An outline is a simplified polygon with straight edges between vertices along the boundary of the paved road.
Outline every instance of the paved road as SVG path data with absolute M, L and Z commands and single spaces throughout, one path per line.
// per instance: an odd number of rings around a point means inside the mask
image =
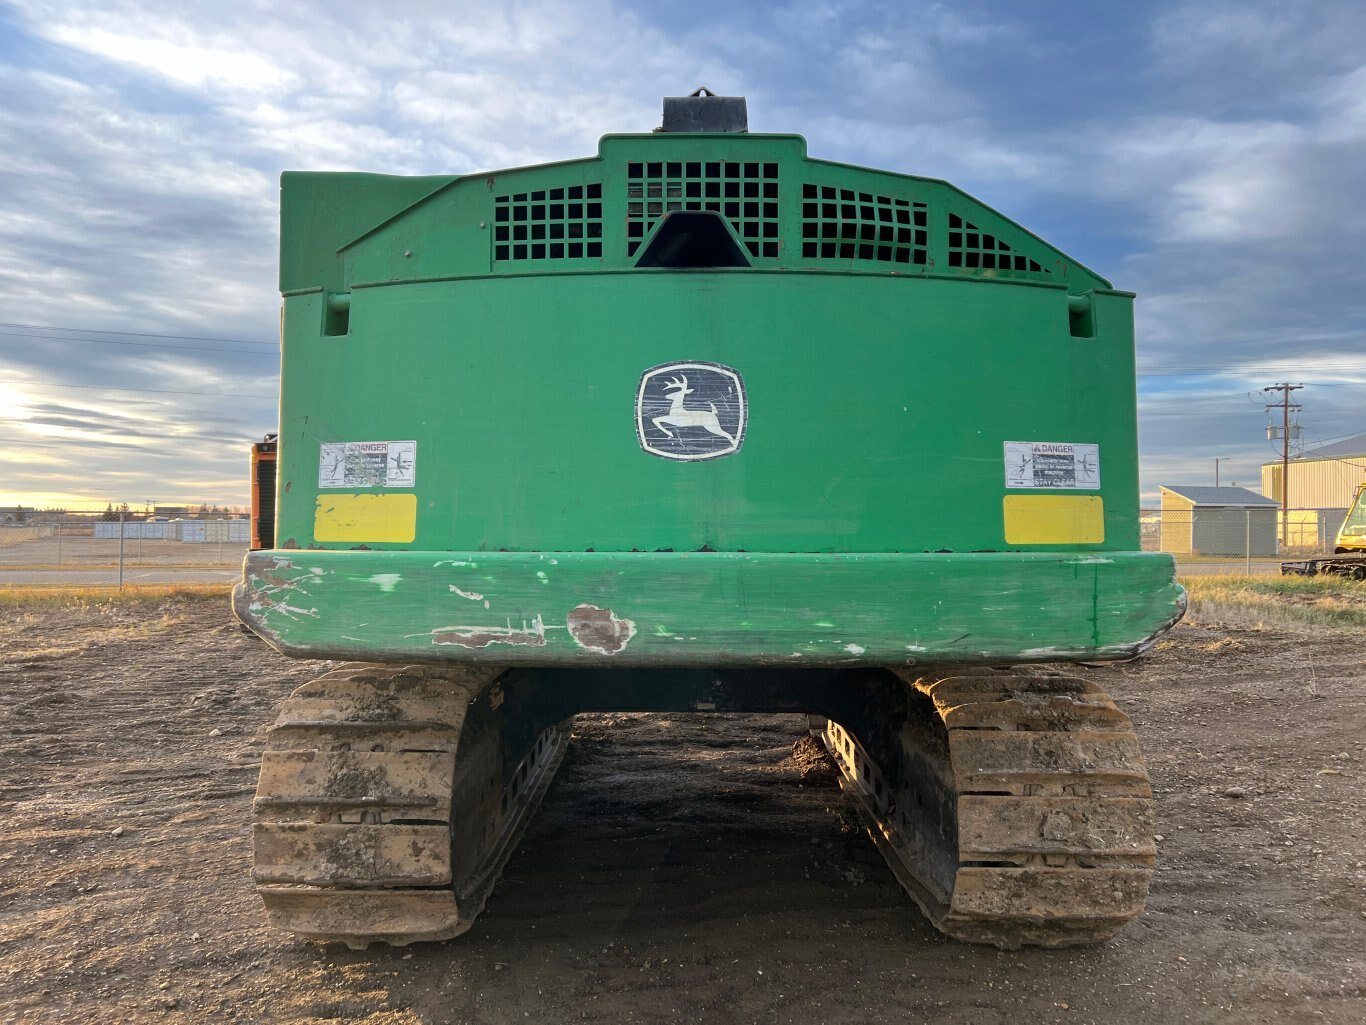
M 38 586 L 85 587 L 118 586 L 118 569 L 74 567 L 70 569 L 40 570 L 0 570 L 0 586 Z M 227 567 L 161 568 L 125 568 L 122 580 L 127 585 L 231 583 L 241 577 L 241 566 Z
M 1185 562 L 1177 559 L 1177 570 L 1179 575 L 1227 575 L 1232 574 L 1241 575 L 1249 573 L 1253 575 L 1272 574 L 1279 575 L 1281 562 L 1279 559 L 1272 561 L 1263 561 L 1253 560 L 1249 566 L 1243 559 L 1235 559 L 1224 562 Z

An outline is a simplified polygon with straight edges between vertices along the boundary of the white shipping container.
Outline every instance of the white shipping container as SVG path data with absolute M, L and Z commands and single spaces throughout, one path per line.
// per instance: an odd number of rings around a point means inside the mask
M 250 521 L 242 519 L 235 520 L 187 520 L 175 521 L 173 535 L 184 543 L 198 544 L 211 543 L 247 543 L 250 539 Z
M 107 539 L 117 539 L 120 535 L 120 528 L 125 539 L 166 539 L 168 523 L 160 522 L 129 521 L 121 524 L 116 521 L 95 521 L 93 537 Z

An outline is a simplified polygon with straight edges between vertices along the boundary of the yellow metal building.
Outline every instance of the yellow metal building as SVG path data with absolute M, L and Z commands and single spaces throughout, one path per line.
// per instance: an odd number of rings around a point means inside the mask
M 1288 508 L 1304 510 L 1346 510 L 1351 504 L 1356 487 L 1366 479 L 1366 432 L 1326 447 L 1308 451 L 1289 462 L 1289 479 Z M 1262 464 L 1261 491 L 1264 496 L 1280 502 L 1282 463 L 1278 460 Z
M 1366 434 L 1361 434 L 1332 445 L 1309 451 L 1289 462 L 1288 519 L 1283 527 L 1278 524 L 1278 531 L 1284 531 L 1287 550 L 1329 550 L 1352 502 L 1355 490 L 1366 478 Z M 1262 464 L 1262 494 L 1280 504 L 1282 463 L 1275 461 Z

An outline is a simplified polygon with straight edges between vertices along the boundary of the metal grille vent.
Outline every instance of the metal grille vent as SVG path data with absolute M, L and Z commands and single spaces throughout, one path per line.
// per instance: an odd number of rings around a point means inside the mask
M 715 161 L 628 163 L 627 208 L 628 255 L 633 256 L 659 219 L 674 210 L 712 211 L 726 218 L 752 257 L 778 257 L 778 163 Z
M 925 203 L 807 183 L 803 192 L 803 257 L 848 260 L 854 259 L 920 265 L 927 264 L 927 209 Z
M 1009 245 L 991 234 L 982 231 L 975 225 L 954 214 L 949 214 L 948 263 L 950 267 L 959 268 L 1008 270 L 1033 273 L 1052 274 L 1035 261 L 1013 251 Z
M 558 259 L 600 258 L 602 254 L 602 185 L 594 183 L 496 197 L 494 212 L 494 258 L 495 262 Z
M 275 457 L 267 459 L 260 459 L 256 462 L 257 494 L 258 507 L 255 511 L 257 519 L 257 533 L 262 549 L 274 549 L 275 508 L 277 462 Z

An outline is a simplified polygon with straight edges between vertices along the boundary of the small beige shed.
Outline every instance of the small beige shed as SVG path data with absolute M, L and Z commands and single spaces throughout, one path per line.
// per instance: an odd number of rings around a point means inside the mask
M 1160 487 L 1162 516 L 1160 550 L 1175 554 L 1214 556 L 1274 556 L 1278 554 L 1277 535 L 1279 503 L 1242 487 L 1164 486 Z

